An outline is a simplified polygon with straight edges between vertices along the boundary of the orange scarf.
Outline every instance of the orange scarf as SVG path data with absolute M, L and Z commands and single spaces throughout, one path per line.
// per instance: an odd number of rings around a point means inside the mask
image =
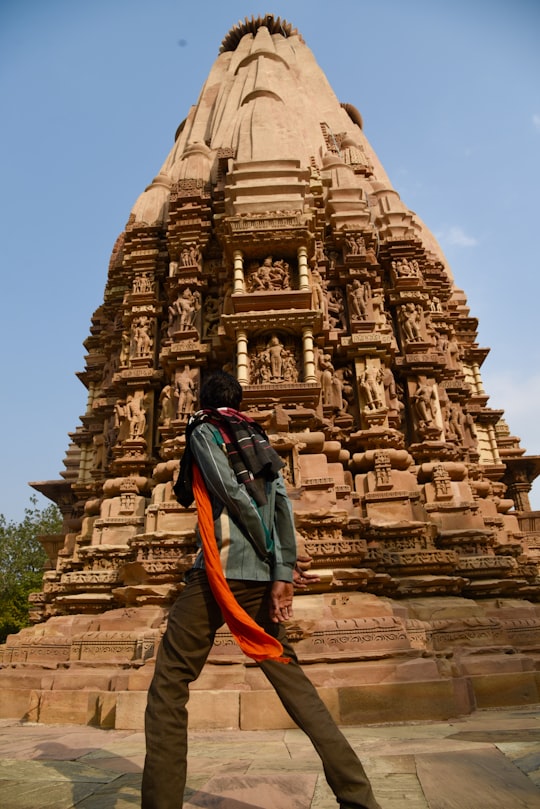
M 234 598 L 223 572 L 215 535 L 211 504 L 202 475 L 197 465 L 193 462 L 193 491 L 197 505 L 199 528 L 202 541 L 206 572 L 212 592 L 222 612 L 224 618 L 235 640 L 245 654 L 257 662 L 270 659 L 285 663 L 289 662 L 289 658 L 283 657 L 283 648 L 281 643 L 270 635 L 246 613 Z

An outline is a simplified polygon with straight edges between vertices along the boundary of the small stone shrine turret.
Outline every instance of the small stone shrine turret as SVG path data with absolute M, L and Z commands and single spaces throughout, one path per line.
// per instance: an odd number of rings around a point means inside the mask
M 88 390 L 88 407 L 72 436 L 61 480 L 32 484 L 62 508 L 65 535 L 42 539 L 51 558 L 41 592 L 31 597 L 35 625 L 10 638 L 4 649 L 0 684 L 18 715 L 53 722 L 70 703 L 69 720 L 139 727 L 153 660 L 167 613 L 195 556 L 195 512 L 176 503 L 172 488 L 184 448 L 187 420 L 197 409 L 201 379 L 217 367 L 231 371 L 244 387 L 243 409 L 263 426 L 283 460 L 302 556 L 309 556 L 320 580 L 298 594 L 291 635 L 317 686 L 340 694 L 340 722 L 364 721 L 358 706 L 374 694 L 380 711 L 370 719 L 440 717 L 493 704 L 539 701 L 535 669 L 540 645 L 540 513 L 531 513 L 527 494 L 540 468 L 540 458 L 528 457 L 484 392 L 480 370 L 488 351 L 477 343 L 477 325 L 434 237 L 393 188 L 363 132 L 361 114 L 350 104 L 340 104 L 299 33 L 287 22 L 270 16 L 239 23 L 228 33 L 198 101 L 177 130 L 175 144 L 156 177 L 138 198 L 112 253 L 103 302 L 92 317 L 84 371 L 78 375 Z M 216 677 L 243 707 L 241 727 L 266 726 L 254 696 L 266 687 L 243 658 L 226 629 L 220 632 L 199 689 L 211 690 Z M 202 726 L 220 726 L 219 711 L 211 718 L 200 701 L 194 708 Z

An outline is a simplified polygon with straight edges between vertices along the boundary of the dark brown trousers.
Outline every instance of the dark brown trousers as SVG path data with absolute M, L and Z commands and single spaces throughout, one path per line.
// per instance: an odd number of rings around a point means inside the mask
M 216 631 L 224 622 L 221 612 L 211 592 L 205 573 L 198 571 L 192 573 L 186 586 L 171 609 L 167 629 L 158 651 L 154 676 L 149 691 L 145 718 L 146 756 L 142 786 L 142 809 L 181 809 L 186 779 L 187 737 L 189 684 L 199 676 L 212 647 Z M 272 623 L 268 616 L 270 584 L 253 582 L 229 581 L 231 588 L 238 602 L 254 619 L 283 644 L 285 656 L 292 659 L 286 664 L 268 660 L 259 664 L 294 722 L 308 735 L 321 759 L 327 781 L 343 809 L 380 809 L 360 761 L 330 715 L 316 690 L 299 665 L 282 625 Z

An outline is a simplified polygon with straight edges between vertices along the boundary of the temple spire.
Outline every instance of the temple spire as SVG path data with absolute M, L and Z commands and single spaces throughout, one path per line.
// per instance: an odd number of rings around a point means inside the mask
M 42 593 L 33 598 L 36 620 L 53 619 L 40 634 L 10 640 L 16 661 L 45 647 L 61 621 L 61 660 L 94 661 L 93 654 L 112 655 L 109 629 L 128 606 L 131 630 L 121 640 L 121 665 L 140 665 L 154 654 L 161 623 L 195 557 L 195 514 L 176 503 L 172 488 L 184 448 L 187 422 L 197 409 L 201 378 L 220 366 L 233 372 L 243 386 L 243 409 L 263 426 L 282 458 L 300 543 L 321 579 L 305 593 L 310 622 L 294 630 L 299 656 L 340 673 L 367 657 L 384 656 L 387 677 L 399 682 L 402 657 L 431 656 L 431 672 L 460 645 L 505 649 L 501 655 L 540 643 L 538 620 L 527 600 L 540 598 L 537 518 L 529 513 L 528 493 L 540 467 L 540 459 L 528 457 L 484 391 L 480 369 L 489 351 L 477 342 L 477 324 L 435 238 L 392 185 L 365 134 L 359 111 L 349 103 L 340 103 L 299 32 L 285 20 L 268 15 L 243 21 L 229 31 L 198 99 L 179 128 L 173 148 L 150 185 L 138 197 L 112 253 L 103 301 L 92 318 L 82 381 L 88 390 L 88 405 L 69 447 L 63 479 L 34 485 L 62 505 L 65 539 L 47 542 L 51 558 Z M 216 647 L 214 659 L 229 654 L 226 641 Z M 462 660 L 451 675 L 468 670 Z
M 311 512 L 322 510 L 338 544 L 324 555 L 330 567 L 341 568 L 339 540 L 349 532 L 348 521 L 364 520 L 367 533 L 357 536 L 358 550 L 369 536 L 371 556 L 355 551 L 354 562 L 371 571 L 364 586 L 385 593 L 459 592 L 468 596 L 514 592 L 536 587 L 536 570 L 507 560 L 507 548 L 519 541 L 520 527 L 504 490 L 512 492 L 522 512 L 527 506 L 527 486 L 537 467 L 502 426 L 501 412 L 489 409 L 480 374 L 487 351 L 476 343 L 476 324 L 433 236 L 392 186 L 364 133 L 359 111 L 339 101 L 297 30 L 287 22 L 269 15 L 242 21 L 228 33 L 196 105 L 192 107 L 160 172 L 138 199 L 113 254 L 103 304 L 96 313 L 88 342 L 88 365 L 81 378 L 89 389 L 89 406 L 68 457 L 71 495 L 88 516 L 74 540 L 74 560 L 63 559 L 59 581 L 68 576 L 79 601 L 87 586 L 69 566 L 90 563 L 110 544 L 109 564 L 121 574 L 125 562 L 153 552 L 156 537 L 165 529 L 176 544 L 187 520 L 171 493 L 188 417 L 196 408 L 201 376 L 218 365 L 233 369 L 244 387 L 244 408 L 267 427 L 282 452 L 296 501 L 298 526 L 315 530 Z M 103 605 L 137 597 L 135 588 L 102 591 Z M 163 581 L 159 562 L 147 569 L 151 580 Z M 444 570 L 444 577 L 436 587 L 430 577 Z M 319 481 L 327 481 L 325 494 L 315 494 Z M 485 564 L 492 571 L 488 587 L 483 572 Z M 474 549 L 463 540 L 475 531 Z

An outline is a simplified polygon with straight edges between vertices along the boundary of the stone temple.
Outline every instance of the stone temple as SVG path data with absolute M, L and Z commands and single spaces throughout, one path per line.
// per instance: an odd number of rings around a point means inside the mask
M 156 177 L 136 201 L 112 253 L 103 302 L 92 317 L 84 371 L 78 375 L 88 390 L 88 407 L 71 439 L 60 480 L 32 484 L 63 510 L 64 535 L 42 537 L 50 561 L 41 592 L 32 597 L 33 626 L 9 638 L 2 650 L 0 715 L 49 722 L 67 721 L 123 728 L 140 727 L 155 653 L 169 608 L 194 557 L 194 510 L 181 508 L 172 492 L 189 416 L 197 410 L 199 385 L 208 371 L 222 367 L 236 374 L 244 389 L 244 409 L 263 425 L 283 460 L 301 548 L 311 557 L 320 582 L 298 593 L 290 629 L 299 657 L 340 723 L 447 717 L 482 707 L 540 702 L 540 512 L 531 512 L 527 493 L 540 470 L 540 457 L 528 457 L 483 389 L 480 369 L 488 351 L 477 343 L 477 325 L 434 237 L 394 189 L 363 132 L 361 115 L 353 105 L 339 102 L 298 31 L 287 22 L 271 16 L 239 22 L 226 37 L 199 99 L 177 130 L 174 146 Z M 244 659 L 226 629 L 219 633 L 208 665 L 193 690 L 190 719 L 194 727 L 284 728 L 290 722 L 256 666 Z

